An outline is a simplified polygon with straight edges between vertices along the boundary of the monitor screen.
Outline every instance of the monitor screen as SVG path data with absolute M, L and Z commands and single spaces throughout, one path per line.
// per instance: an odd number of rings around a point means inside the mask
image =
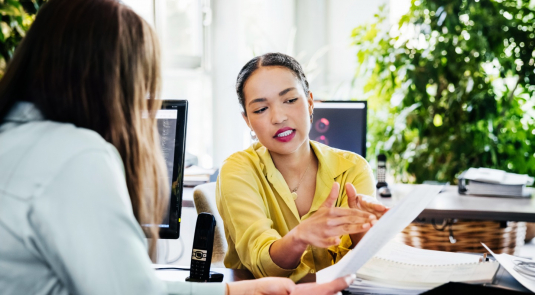
M 183 100 L 165 100 L 162 105 L 162 109 L 157 112 L 156 116 L 161 146 L 167 170 L 168 183 L 170 188 L 170 194 L 169 207 L 168 211 L 160 225 L 160 238 L 167 239 L 175 239 L 179 238 L 183 183 L 186 132 L 187 114 L 187 101 Z
M 311 140 L 317 141 L 332 147 L 353 152 L 365 157 L 366 153 L 367 108 L 367 101 L 314 101 L 314 116 L 309 136 Z

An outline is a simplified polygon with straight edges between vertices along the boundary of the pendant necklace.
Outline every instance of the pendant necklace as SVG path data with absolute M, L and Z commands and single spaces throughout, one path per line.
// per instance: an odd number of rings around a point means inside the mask
M 291 195 L 292 193 L 293 200 L 296 200 L 298 196 L 297 197 L 297 193 L 296 193 L 308 170 L 311 165 L 311 163 L 310 162 L 306 169 L 297 185 L 294 189 L 291 190 Z

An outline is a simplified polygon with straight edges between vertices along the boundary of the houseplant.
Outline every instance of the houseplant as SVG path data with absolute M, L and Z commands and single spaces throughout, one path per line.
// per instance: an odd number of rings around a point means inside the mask
M 22 0 L 18 1 L 14 0 L 0 0 L 0 12 L 1 16 L 0 21 L 0 77 L 3 76 L 7 64 L 13 55 L 16 47 L 20 42 L 29 28 L 35 17 L 35 15 L 40 7 L 46 0 Z
M 397 181 L 421 183 L 426 180 L 433 180 L 455 182 L 455 177 L 462 171 L 470 167 L 488 167 L 535 175 L 535 64 L 535 11 L 529 1 L 499 0 L 412 0 L 410 11 L 393 26 L 388 25 L 386 9 L 382 8 L 372 23 L 355 28 L 352 36 L 359 64 L 355 78 L 365 80 L 364 88 L 370 107 L 369 139 L 371 143 L 368 155 L 386 154 Z

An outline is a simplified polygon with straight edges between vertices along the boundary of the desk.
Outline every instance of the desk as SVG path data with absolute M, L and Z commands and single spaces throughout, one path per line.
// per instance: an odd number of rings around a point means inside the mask
M 192 187 L 185 187 L 183 188 L 182 201 L 182 207 L 189 207 L 194 208 L 193 196 L 193 192 L 194 188 Z
M 418 218 L 435 219 L 444 219 L 448 218 L 482 220 L 509 221 L 518 221 L 535 222 L 535 198 L 528 199 L 514 198 L 484 197 L 482 196 L 458 195 L 458 186 L 447 186 L 444 192 L 438 195 L 422 212 Z M 395 205 L 397 202 L 414 189 L 415 185 L 399 184 L 392 186 L 392 198 L 378 198 L 383 204 L 390 207 Z
M 211 268 L 211 272 L 212 271 L 224 274 L 223 282 L 233 282 L 245 280 L 251 280 L 255 278 L 248 270 L 240 269 L 216 268 Z M 160 279 L 168 281 L 185 281 L 186 277 L 188 277 L 191 272 L 187 271 L 176 269 L 178 270 L 157 270 L 157 275 Z M 181 267 L 174 265 L 168 265 L 171 267 Z M 189 266 L 184 268 L 189 269 Z
M 438 219 L 449 218 L 513 221 L 535 221 L 535 203 L 530 199 L 521 199 L 499 198 L 468 196 L 457 194 L 457 186 L 450 186 L 446 188 L 446 193 L 439 194 L 427 208 L 420 214 L 419 218 L 433 218 Z M 500 267 L 497 273 L 494 286 L 524 292 L 530 292 L 519 283 L 504 269 Z M 247 270 L 237 270 L 222 268 L 212 268 L 213 271 L 224 274 L 224 282 L 231 282 L 245 280 L 254 279 L 253 275 Z M 393 187 L 393 198 L 379 198 L 379 200 L 388 206 L 392 206 L 404 196 L 414 189 L 414 185 L 410 185 L 401 184 Z M 169 280 L 184 281 L 189 274 L 189 271 L 172 271 L 158 271 L 160 277 L 164 276 Z M 183 199 L 183 206 L 193 207 L 193 188 L 184 188 Z M 315 282 L 316 278 L 315 274 L 308 274 L 298 283 Z
M 517 282 L 507 271 L 500 266 L 497 272 L 496 277 L 492 286 L 493 287 L 530 293 L 530 291 Z M 212 268 L 212 271 L 224 274 L 223 282 L 232 282 L 255 279 L 254 277 L 248 270 L 240 269 Z M 160 279 L 171 281 L 185 281 L 185 277 L 189 276 L 189 271 L 173 270 L 159 270 L 157 273 Z M 316 281 L 316 274 L 309 274 L 297 283 L 307 283 Z

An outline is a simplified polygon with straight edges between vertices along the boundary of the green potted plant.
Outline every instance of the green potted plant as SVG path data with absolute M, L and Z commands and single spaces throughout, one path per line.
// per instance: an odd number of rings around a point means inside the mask
M 23 0 L 19 1 L 13 0 L 0 0 L 0 12 L 1 16 L 0 23 L 0 77 L 3 76 L 7 64 L 14 54 L 15 49 L 22 39 L 32 23 L 39 8 L 47 0 Z
M 430 180 L 455 182 L 456 175 L 470 167 L 488 167 L 535 175 L 535 11 L 531 1 L 498 0 L 412 0 L 411 9 L 394 26 L 388 26 L 384 6 L 375 17 L 374 22 L 354 29 L 352 35 L 359 63 L 355 79 L 365 79 L 364 88 L 370 107 L 369 139 L 371 143 L 367 154 L 386 153 L 397 181 L 419 183 Z

